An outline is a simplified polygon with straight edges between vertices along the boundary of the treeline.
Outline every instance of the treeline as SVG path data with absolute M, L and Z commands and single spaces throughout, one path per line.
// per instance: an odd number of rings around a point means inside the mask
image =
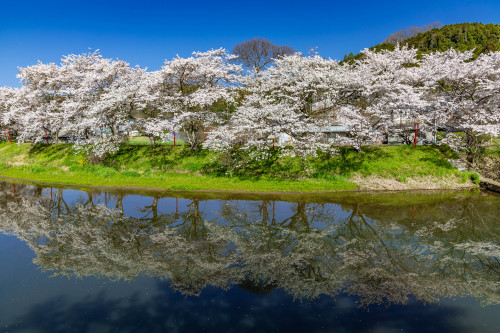
M 19 142 L 57 142 L 63 133 L 91 156 L 102 158 L 107 154 L 116 152 L 131 130 L 136 130 L 149 137 L 153 146 L 157 139 L 166 139 L 175 132 L 182 131 L 192 149 L 208 148 L 221 153 L 220 163 L 233 164 L 233 152 L 239 149 L 259 149 L 272 147 L 276 144 L 288 145 L 287 154 L 298 155 L 315 154 L 319 151 L 335 154 L 339 145 L 356 147 L 388 141 L 391 136 L 409 144 L 415 140 L 414 127 L 436 134 L 438 128 L 449 132 L 440 142 L 448 144 L 454 149 L 466 151 L 468 163 L 474 164 L 480 150 L 491 136 L 500 133 L 500 52 L 485 53 L 474 59 L 473 51 L 459 52 L 452 50 L 422 55 L 414 48 L 396 46 L 393 51 L 363 50 L 363 57 L 349 64 L 323 58 L 318 55 L 286 54 L 273 59 L 272 65 L 244 73 L 241 65 L 236 64 L 237 57 L 221 49 L 195 53 L 189 58 L 177 57 L 169 61 L 158 71 L 148 71 L 119 60 L 105 59 L 98 52 L 65 56 L 60 65 L 40 63 L 20 69 L 19 77 L 22 83 L 21 89 L 0 88 L 0 124 L 4 135 L 15 131 Z
M 410 47 L 416 48 L 422 53 L 428 53 L 438 51 L 443 52 L 452 49 L 463 52 L 473 50 L 475 59 L 481 54 L 491 52 L 500 51 L 500 24 L 466 23 L 459 23 L 443 26 L 436 24 L 423 27 L 413 27 L 401 30 L 393 34 L 381 43 L 370 48 L 370 50 L 380 51 L 381 50 L 394 50 L 397 43 L 406 44 Z M 344 61 L 350 61 L 361 58 L 362 53 L 355 55 L 352 53 L 344 57 Z M 429 30 L 433 25 L 437 26 Z
M 480 54 L 497 51 L 500 51 L 500 25 L 496 24 L 467 23 L 448 25 L 441 28 L 422 33 L 405 41 L 410 47 L 414 47 L 425 53 L 436 51 L 443 52 L 451 48 L 460 51 L 464 51 L 473 50 L 475 58 Z

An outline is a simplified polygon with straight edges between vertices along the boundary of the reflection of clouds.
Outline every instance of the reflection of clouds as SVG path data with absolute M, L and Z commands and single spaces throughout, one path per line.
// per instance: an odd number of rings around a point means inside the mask
M 441 296 L 472 295 L 484 304 L 500 303 L 499 263 L 498 228 L 496 221 L 492 217 L 499 207 L 479 200 L 464 201 L 459 204 L 439 204 L 441 215 L 432 207 L 434 222 L 410 224 L 376 219 L 390 216 L 388 207 L 349 204 L 348 214 L 337 215 L 329 206 L 304 202 L 290 203 L 287 216 L 283 210 L 272 219 L 272 202 L 253 203 L 249 205 L 224 204 L 218 219 L 207 221 L 200 199 L 191 200 L 180 213 L 157 211 L 158 199 L 147 200 L 147 206 L 139 207 L 141 213 L 133 217 L 124 214 L 123 200 L 116 198 L 111 208 L 84 197 L 77 203 L 66 203 L 58 193 L 48 200 L 35 194 L 22 198 L 6 199 L 0 212 L 1 229 L 26 241 L 36 254 L 35 263 L 55 274 L 102 277 L 131 280 L 141 274 L 168 279 L 174 288 L 187 295 L 198 295 L 209 285 L 227 289 L 236 286 L 256 294 L 267 294 L 277 289 L 284 290 L 295 298 L 306 300 L 319 299 L 322 295 L 335 296 L 343 292 L 355 296 L 361 305 L 407 303 L 410 297 L 427 302 L 437 302 Z M 472 208 L 467 205 L 481 206 Z
M 311 302 L 291 302 L 289 294 L 278 291 L 267 298 L 245 292 L 235 288 L 229 293 L 224 293 L 215 288 L 207 288 L 200 297 L 188 297 L 172 292 L 167 282 L 159 282 L 155 294 L 146 299 L 137 294 L 126 298 L 112 297 L 106 293 L 101 293 L 76 301 L 63 297 L 50 298 L 31 307 L 15 324 L 7 323 L 8 330 L 14 332 L 34 331 L 39 332 L 85 332 L 104 331 L 151 332 L 161 330 L 171 332 L 194 332 L 203 331 L 252 332 L 257 328 L 269 331 L 336 331 L 343 332 L 390 331 L 397 327 L 407 332 L 453 332 L 472 331 L 469 323 L 457 323 L 457 319 L 465 314 L 458 306 L 423 307 L 411 301 L 406 307 L 392 306 L 390 310 L 374 307 L 368 312 L 361 310 L 347 297 L 341 296 L 335 302 L 330 298 L 323 296 Z M 421 320 L 415 320 L 417 314 L 421 316 Z

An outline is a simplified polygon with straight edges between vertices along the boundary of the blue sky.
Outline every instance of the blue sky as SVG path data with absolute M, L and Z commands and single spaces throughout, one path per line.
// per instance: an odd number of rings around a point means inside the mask
M 86 52 L 90 49 L 99 49 L 106 58 L 119 58 L 136 65 L 154 70 L 160 67 L 165 59 L 170 59 L 176 55 L 189 56 L 191 52 L 223 47 L 229 50 L 236 44 L 254 37 L 265 37 L 277 44 L 286 44 L 306 53 L 308 48 L 317 46 L 321 56 L 341 59 L 348 52 L 356 53 L 383 40 L 391 33 L 408 26 L 423 25 L 438 21 L 444 24 L 467 22 L 500 23 L 500 0 L 454 1 L 443 0 L 397 1 L 322 1 L 318 0 L 298 1 L 289 0 L 219 1 L 143 1 L 70 0 L 64 1 L 0 0 L 0 86 L 20 86 L 16 77 L 18 65 L 23 67 L 34 64 L 38 61 L 59 63 L 61 55 Z

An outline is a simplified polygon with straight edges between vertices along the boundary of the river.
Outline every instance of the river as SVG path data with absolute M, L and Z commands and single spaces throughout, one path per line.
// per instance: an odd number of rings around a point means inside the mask
M 187 332 L 191 331 L 242 332 L 500 332 L 500 196 L 477 190 L 457 191 L 377 193 L 345 193 L 283 196 L 250 194 L 182 193 L 84 190 L 0 182 L 0 332 Z

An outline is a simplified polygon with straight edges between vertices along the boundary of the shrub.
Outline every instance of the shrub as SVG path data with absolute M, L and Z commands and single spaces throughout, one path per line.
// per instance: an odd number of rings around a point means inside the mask
M 470 176 L 470 178 L 475 184 L 479 184 L 480 182 L 479 176 L 478 174 L 474 172 L 474 174 L 473 172 Z

